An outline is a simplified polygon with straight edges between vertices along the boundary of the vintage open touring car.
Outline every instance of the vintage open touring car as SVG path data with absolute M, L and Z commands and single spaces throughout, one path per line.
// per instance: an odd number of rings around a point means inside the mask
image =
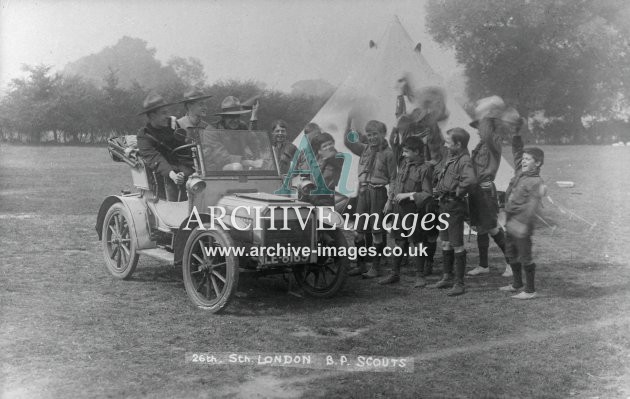
M 110 154 L 115 161 L 128 163 L 136 193 L 125 192 L 107 197 L 103 202 L 98 213 L 96 226 L 107 268 L 113 276 L 122 279 L 131 278 L 141 254 L 182 266 L 184 286 L 195 306 L 215 312 L 222 310 L 234 294 L 239 280 L 239 273 L 248 272 L 263 274 L 291 273 L 307 295 L 318 297 L 331 297 L 337 293 L 347 277 L 348 258 L 335 256 L 316 256 L 316 247 L 345 247 L 347 243 L 342 230 L 321 230 L 316 228 L 316 211 L 309 204 L 291 196 L 282 196 L 271 194 L 283 185 L 268 134 L 263 131 L 251 131 L 261 152 L 259 162 L 254 167 L 237 165 L 222 166 L 217 163 L 212 150 L 213 140 L 222 135 L 238 134 L 244 131 L 216 130 L 201 130 L 188 135 L 187 144 L 171 150 L 184 159 L 189 158 L 196 171 L 179 190 L 178 199 L 166 198 L 165 181 L 143 162 L 135 146 L 135 136 L 126 136 L 110 139 L 108 147 Z M 308 256 L 236 256 L 232 253 L 212 253 L 209 248 L 243 247 L 248 255 L 254 247 L 290 246 L 295 248 L 308 247 L 314 251 Z M 221 223 L 210 226 L 211 216 L 208 211 L 209 207 L 222 207 L 226 211 Z M 258 229 L 244 219 L 255 213 L 246 211 L 256 206 L 263 217 Z M 275 217 L 284 218 L 276 226 L 286 223 L 290 230 L 270 228 L 272 210 Z M 244 222 L 237 226 L 230 225 L 235 221 Z M 278 208 L 289 208 L 284 212 L 277 212 Z M 198 212 L 199 218 L 194 215 L 193 206 Z M 230 217 L 235 210 L 242 213 Z M 187 134 L 180 130 L 176 134 Z

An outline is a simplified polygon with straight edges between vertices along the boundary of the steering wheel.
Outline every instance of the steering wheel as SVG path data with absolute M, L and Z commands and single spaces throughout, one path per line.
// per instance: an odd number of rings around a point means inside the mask
M 192 155 L 183 153 L 186 150 L 188 150 L 194 147 L 196 147 L 196 143 L 190 143 L 188 144 L 182 145 L 177 147 L 172 150 L 171 149 L 171 154 L 178 158 L 187 160 L 191 160 L 192 159 Z

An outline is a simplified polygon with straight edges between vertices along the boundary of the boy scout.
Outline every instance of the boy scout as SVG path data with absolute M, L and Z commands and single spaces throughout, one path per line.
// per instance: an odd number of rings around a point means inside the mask
M 419 214 L 420 218 L 424 215 L 427 203 L 432 197 L 432 180 L 433 174 L 432 165 L 424 163 L 424 144 L 418 136 L 409 136 L 402 144 L 402 155 L 403 159 L 395 181 L 390 189 L 389 198 L 385 208 L 386 214 L 390 211 L 399 215 L 398 222 L 393 228 L 391 233 L 397 246 L 401 248 L 403 255 L 395 256 L 392 272 L 378 283 L 385 284 L 395 283 L 399 281 L 401 263 L 407 252 L 409 241 L 413 245 L 419 245 L 426 240 L 426 234 L 420 225 L 414 226 L 415 231 L 404 231 L 402 227 L 402 218 L 409 214 Z M 414 287 L 424 287 L 426 283 L 424 276 L 425 257 L 417 255 L 413 257 L 416 270 L 416 282 Z
M 465 292 L 464 283 L 464 277 L 466 262 L 466 253 L 464 245 L 464 221 L 467 210 L 465 195 L 469 192 L 476 182 L 474 171 L 467 147 L 470 136 L 463 128 L 454 128 L 447 131 L 446 143 L 449 148 L 450 156 L 440 174 L 434 193 L 439 199 L 439 212 L 449 214 L 445 219 L 448 223 L 448 228 L 439 232 L 442 243 L 443 263 L 443 278 L 431 287 L 436 288 L 445 288 L 452 287 L 448 294 L 450 296 L 460 295 Z M 455 280 L 453 285 L 453 269 L 455 273 Z
M 525 271 L 525 290 L 512 297 L 516 299 L 532 299 L 536 297 L 535 287 L 534 283 L 536 266 L 532 258 L 532 236 L 536 212 L 540 204 L 546 190 L 540 174 L 540 168 L 544 162 L 544 152 L 540 149 L 535 147 L 522 150 L 523 146 L 522 141 L 519 135 L 514 135 L 513 140 L 513 150 L 515 165 L 515 176 L 510 183 L 506 193 L 507 202 L 505 207 L 506 217 L 506 251 L 513 273 L 513 284 L 500 288 L 501 291 L 515 292 L 523 287 L 522 272 Z
M 379 224 L 382 220 L 384 207 L 388 199 L 387 186 L 395 180 L 397 168 L 395 157 L 385 138 L 387 129 L 385 124 L 376 120 L 370 120 L 365 127 L 367 139 L 367 144 L 360 142 L 356 136 L 356 132 L 351 131 L 352 118 L 349 118 L 344 139 L 345 146 L 356 155 L 360 156 L 358 172 L 359 192 L 357 206 L 357 214 L 377 215 Z M 373 218 L 369 216 L 367 226 L 359 225 L 357 229 L 360 234 L 354 242 L 365 242 L 363 235 L 371 234 L 376 253 L 369 270 L 363 274 L 364 279 L 378 277 L 382 251 L 385 246 L 384 232 Z M 350 270 L 349 275 L 356 275 L 358 270 Z M 351 140 L 350 136 L 358 140 Z

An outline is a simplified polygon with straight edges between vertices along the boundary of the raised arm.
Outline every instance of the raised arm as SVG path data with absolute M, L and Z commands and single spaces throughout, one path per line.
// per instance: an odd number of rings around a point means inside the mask
M 499 123 L 493 118 L 486 118 L 481 119 L 479 123 L 479 133 L 481 141 L 495 154 L 501 154 L 502 146 L 502 141 L 501 137 L 497 132 L 497 128 L 496 123 Z
M 352 130 L 352 118 L 349 114 L 347 121 L 346 128 L 344 136 L 344 145 L 353 153 L 360 157 L 368 145 L 361 143 L 357 136 L 357 142 L 351 142 L 349 139 L 349 134 Z
M 512 140 L 512 151 L 514 163 L 514 167 L 515 171 L 521 169 L 522 165 L 521 163 L 523 154 L 524 145 L 521 134 L 522 129 L 526 129 L 525 123 L 523 123 L 521 128 L 517 130 L 517 132 L 513 135 Z

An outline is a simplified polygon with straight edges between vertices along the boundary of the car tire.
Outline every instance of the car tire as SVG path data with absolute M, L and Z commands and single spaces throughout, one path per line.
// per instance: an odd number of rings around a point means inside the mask
M 318 264 L 296 266 L 294 270 L 294 278 L 308 296 L 319 298 L 329 298 L 334 296 L 342 288 L 347 276 L 349 265 L 349 261 L 347 256 L 343 257 L 333 257 L 325 259 L 318 259 Z M 346 238 L 341 230 L 336 230 L 328 233 L 333 233 L 332 241 L 337 248 L 348 247 Z
M 213 247 L 234 248 L 234 242 L 226 231 L 218 227 L 212 230 L 201 229 L 197 227 L 191 233 L 186 243 L 183 254 L 182 265 L 184 283 L 188 296 L 197 307 L 216 313 L 221 311 L 227 305 L 238 285 L 239 273 L 239 259 L 234 254 L 212 255 L 206 252 L 205 248 Z
M 111 205 L 105 216 L 102 229 L 101 239 L 103 254 L 107 268 L 114 277 L 121 279 L 130 279 L 135 270 L 138 262 L 139 256 L 136 250 L 136 245 L 135 240 L 131 238 L 132 230 L 132 220 L 129 211 L 123 204 L 118 202 Z

